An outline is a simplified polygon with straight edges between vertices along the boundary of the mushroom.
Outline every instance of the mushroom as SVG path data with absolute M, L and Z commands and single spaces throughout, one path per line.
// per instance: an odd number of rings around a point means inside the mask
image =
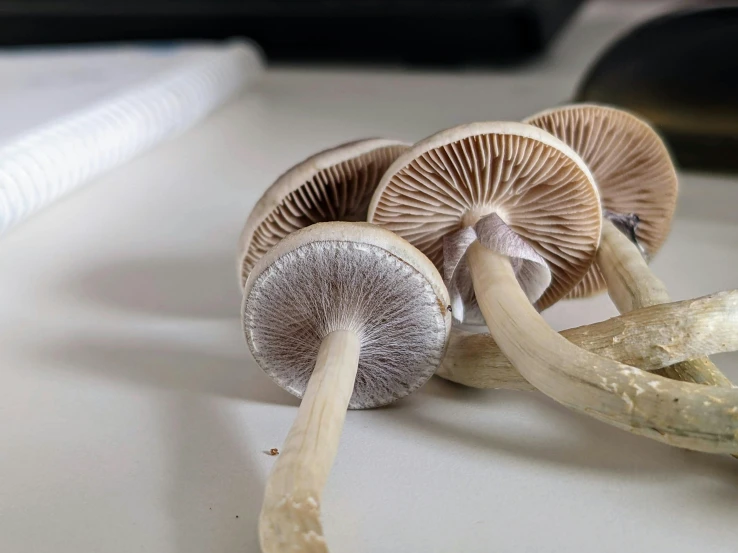
M 280 176 L 263 195 L 250 213 L 240 238 L 238 267 L 242 288 L 250 270 L 261 256 L 283 238 L 292 232 L 317 222 L 338 221 L 365 221 L 369 202 L 380 178 L 390 164 L 408 145 L 395 140 L 372 138 L 343 144 L 316 154 L 297 164 Z
M 392 232 L 364 223 L 320 223 L 288 235 L 255 264 L 245 285 L 243 308 L 243 329 L 251 351 L 259 366 L 281 387 L 303 399 L 296 418 L 268 480 L 258 528 L 264 553 L 291 551 L 327 552 L 320 519 L 320 498 L 335 456 L 347 408 L 360 409 L 382 406 L 412 393 L 431 377 L 440 364 L 446 345 L 452 319 L 447 309 L 449 297 L 439 272 L 423 254 Z
M 598 246 L 601 224 L 600 200 L 588 168 L 573 150 L 545 131 L 524 123 L 473 123 L 443 131 L 413 146 L 393 163 L 380 181 L 369 209 L 369 221 L 395 231 L 425 252 L 439 267 L 442 262 L 454 309 L 469 287 L 466 273 L 470 274 L 474 295 L 494 340 L 526 380 L 542 392 L 569 407 L 619 427 L 676 446 L 709 452 L 738 452 L 738 390 L 703 386 L 670 380 L 580 349 L 549 327 L 532 303 L 542 309 L 569 292 L 589 268 Z
M 626 314 L 593 324 L 566 330 L 561 333 L 566 339 L 578 346 L 601 356 L 645 370 L 663 374 L 675 364 L 696 357 L 738 350 L 738 291 L 729 291 L 699 298 L 634 310 Z M 451 333 L 446 355 L 436 375 L 463 385 L 479 388 L 498 388 L 531 391 L 536 389 L 512 366 L 489 334 L 473 333 L 454 328 Z
M 676 204 L 678 184 L 676 172 L 668 151 L 660 137 L 646 122 L 623 110 L 591 104 L 576 104 L 547 110 L 529 118 L 525 121 L 546 130 L 564 142 L 580 155 L 592 172 L 599 190 L 604 216 L 601 242 L 596 261 L 584 278 L 570 293 L 570 297 L 587 297 L 607 289 L 613 302 L 621 313 L 670 301 L 665 285 L 649 270 L 647 263 L 660 248 L 668 235 Z M 672 378 L 703 384 L 732 387 L 730 380 L 707 358 L 686 361 L 667 369 L 666 373 Z

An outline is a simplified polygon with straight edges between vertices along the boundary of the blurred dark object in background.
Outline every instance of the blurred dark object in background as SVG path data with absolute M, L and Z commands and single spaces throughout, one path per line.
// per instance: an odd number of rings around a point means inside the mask
M 425 65 L 486 64 L 507 64 L 522 61 L 544 51 L 552 38 L 583 0 L 151 0 L 0 0 L 0 46 L 173 39 L 218 39 L 236 36 L 248 37 L 261 45 L 269 61 L 305 61 L 420 64 Z
M 680 11 L 656 18 L 634 29 L 608 49 L 590 69 L 576 94 L 576 100 L 604 103 L 622 107 L 642 116 L 658 127 L 679 163 L 683 168 L 738 173 L 738 6 Z

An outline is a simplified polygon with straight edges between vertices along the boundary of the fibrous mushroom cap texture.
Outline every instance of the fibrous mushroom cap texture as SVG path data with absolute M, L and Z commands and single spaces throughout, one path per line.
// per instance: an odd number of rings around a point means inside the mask
M 579 156 L 557 138 L 535 127 L 520 123 L 485 122 L 468 124 L 443 131 L 426 139 L 399 156 L 387 171 L 378 186 L 369 209 L 369 221 L 383 226 L 399 234 L 421 250 L 440 268 L 443 260 L 443 238 L 483 216 L 495 213 L 546 260 L 551 270 L 551 283 L 535 305 L 544 310 L 569 292 L 588 270 L 598 247 L 601 228 L 601 212 L 598 194 L 589 171 Z
M 423 254 L 404 240 L 384 229 L 365 223 L 319 223 L 289 235 L 260 259 L 250 273 L 244 290 L 243 327 L 250 349 L 259 366 L 280 386 L 300 398 L 304 393 L 322 341 L 331 331 L 346 330 L 357 332 L 360 344 L 359 367 L 349 408 L 366 408 L 384 405 L 411 393 L 430 378 L 440 364 L 445 350 L 451 323 L 448 293 L 438 271 Z
M 320 152 L 297 164 L 284 173 L 274 182 L 257 203 L 248 218 L 239 241 L 239 271 L 242 285 L 256 262 L 262 255 L 283 238 L 292 232 L 318 222 L 335 221 L 365 221 L 368 205 L 381 176 L 395 158 L 410 146 L 395 140 L 372 138 L 348 143 Z
M 622 215 L 636 214 L 640 220 L 636 228 L 637 239 L 651 258 L 660 249 L 669 233 L 678 193 L 678 182 L 675 168 L 665 144 L 653 128 L 637 117 L 623 110 L 592 104 L 578 104 L 551 109 L 527 118 L 526 122 L 544 129 L 566 143 L 582 157 L 592 173 L 599 190 L 602 206 L 605 210 Z M 594 263 L 590 270 L 569 295 L 574 298 L 590 296 L 606 289 L 606 284 L 598 266 Z

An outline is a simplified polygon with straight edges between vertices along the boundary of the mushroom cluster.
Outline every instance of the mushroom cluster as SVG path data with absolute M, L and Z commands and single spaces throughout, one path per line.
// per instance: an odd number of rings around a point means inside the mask
M 365 139 L 320 152 L 287 171 L 270 187 L 249 216 L 239 244 L 238 273 L 243 290 L 242 319 L 245 338 L 257 364 L 280 386 L 303 400 L 268 480 L 258 527 L 262 551 L 328 552 L 320 518 L 320 501 L 337 449 L 347 409 L 374 408 L 402 398 L 419 389 L 433 374 L 468 386 L 540 391 L 569 408 L 631 432 L 679 447 L 711 453 L 738 454 L 738 390 L 706 356 L 738 349 L 738 291 L 722 292 L 689 301 L 671 302 L 664 285 L 646 265 L 667 238 L 677 198 L 677 173 L 661 139 L 648 124 L 623 110 L 595 105 L 571 105 L 542 112 L 523 121 L 473 123 L 444 130 L 412 145 L 389 139 Z M 539 313 L 559 300 L 589 296 L 606 289 L 622 316 L 560 333 L 550 328 Z M 487 332 L 470 333 L 451 321 L 486 326 Z

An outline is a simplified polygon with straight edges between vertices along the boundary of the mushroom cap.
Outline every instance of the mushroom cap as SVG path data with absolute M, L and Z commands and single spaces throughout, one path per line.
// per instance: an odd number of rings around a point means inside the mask
M 241 235 L 239 243 L 239 271 L 242 286 L 255 263 L 262 255 L 283 238 L 292 232 L 318 222 L 335 221 L 365 221 L 368 204 L 381 176 L 394 159 L 410 145 L 395 140 L 372 138 L 346 143 L 318 153 L 297 164 L 284 173 L 270 186 L 251 211 Z
M 622 215 L 635 214 L 640 218 L 635 231 L 639 242 L 650 258 L 660 249 L 669 233 L 678 195 L 678 182 L 675 168 L 665 144 L 652 127 L 642 120 L 623 110 L 592 104 L 574 104 L 544 111 L 528 118 L 525 122 L 544 129 L 566 143 L 580 155 L 592 172 L 599 190 L 602 206 L 605 210 Z M 597 265 L 593 264 L 584 278 L 570 293 L 569 297 L 588 297 L 606 289 L 606 283 Z
M 358 334 L 360 345 L 359 365 L 353 393 L 349 403 L 349 408 L 368 408 L 384 405 L 411 393 L 429 379 L 441 363 L 451 325 L 448 293 L 436 268 L 422 253 L 401 238 L 386 230 L 366 223 L 333 222 L 316 224 L 291 234 L 274 247 L 257 262 L 246 282 L 243 305 L 243 329 L 251 351 L 258 364 L 277 384 L 298 397 L 302 397 L 313 369 L 322 340 L 332 331 L 350 330 Z
M 368 220 L 396 232 L 421 250 L 440 268 L 443 260 L 443 237 L 473 223 L 481 217 L 494 212 L 547 261 L 551 271 L 551 284 L 535 304 L 541 310 L 553 304 L 570 291 L 589 269 L 598 248 L 601 228 L 601 211 L 598 194 L 589 170 L 579 156 L 557 138 L 533 126 L 511 122 L 486 122 L 464 125 L 443 131 L 420 142 L 398 157 L 383 176 L 370 205 Z

